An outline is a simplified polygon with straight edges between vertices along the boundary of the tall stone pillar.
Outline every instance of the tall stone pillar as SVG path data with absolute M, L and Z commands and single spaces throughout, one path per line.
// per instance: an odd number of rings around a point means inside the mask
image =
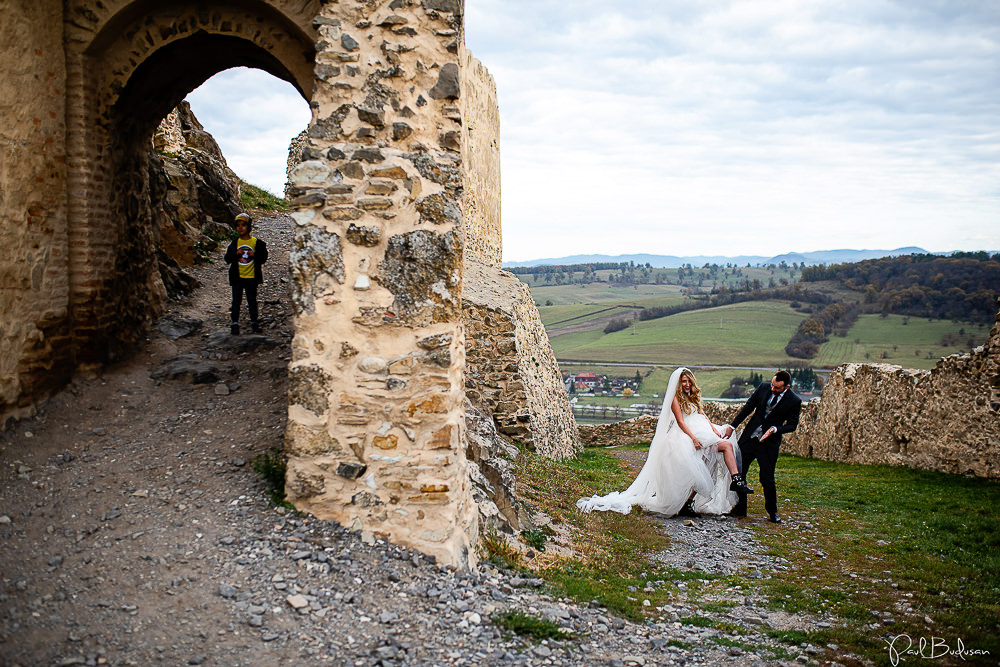
M 440 562 L 464 568 L 474 561 L 477 513 L 472 501 L 464 445 L 463 387 L 464 345 L 461 314 L 463 236 L 458 51 L 462 36 L 461 0 L 366 3 L 351 1 L 325 3 L 319 17 L 313 114 L 302 162 L 291 171 L 288 185 L 298 229 L 291 261 L 296 313 L 290 381 L 286 492 L 296 507 L 434 555 Z

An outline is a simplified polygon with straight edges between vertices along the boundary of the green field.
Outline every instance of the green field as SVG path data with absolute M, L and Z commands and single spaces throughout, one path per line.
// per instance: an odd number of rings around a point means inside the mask
M 807 364 L 815 368 L 832 368 L 848 362 L 881 362 L 922 369 L 933 368 L 941 356 L 968 351 L 986 341 L 989 331 L 988 325 L 898 316 L 863 315 L 845 337 L 833 337 L 821 347 L 819 355 L 811 360 L 791 359 L 784 354 L 784 346 L 805 315 L 790 308 L 785 301 L 751 302 L 681 313 L 668 317 L 636 323 L 634 334 L 632 328 L 606 335 L 599 321 L 593 329 L 551 336 L 550 341 L 564 371 L 574 373 L 585 371 L 616 377 L 633 377 L 638 369 L 643 379 L 639 397 L 579 397 L 576 404 L 622 407 L 659 400 L 671 373 L 677 365 L 702 366 L 745 366 L 753 368 L 694 369 L 705 398 L 718 398 L 735 376 L 747 378 L 754 369 L 767 379 L 774 368 L 798 367 Z M 640 362 L 656 366 L 602 365 L 602 362 Z M 584 365 L 570 364 L 566 361 L 588 362 Z M 583 308 L 563 306 L 555 308 Z
M 644 305 L 670 305 L 682 301 L 681 287 L 677 285 L 647 285 L 625 286 L 611 285 L 604 283 L 592 283 L 584 285 L 575 284 L 569 285 L 532 286 L 530 290 L 534 300 L 541 308 L 548 305 L 555 306 L 574 304 L 587 304 L 616 302 L 629 304 L 636 303 Z
M 618 317 L 631 317 L 635 309 L 627 306 L 635 304 L 592 303 L 590 304 L 578 304 L 551 306 L 542 306 L 538 308 L 543 325 L 547 327 L 564 325 L 573 322 L 583 322 L 591 319 L 611 316 Z
M 607 335 L 600 329 L 552 337 L 551 342 L 557 359 L 589 361 L 627 361 L 666 364 L 784 366 L 789 363 L 783 349 L 804 316 L 791 309 L 786 302 L 769 301 L 744 303 L 680 313 L 672 316 L 637 323 L 635 327 Z
M 884 317 L 877 315 L 862 315 L 845 338 L 833 337 L 821 346 L 819 354 L 811 361 L 815 367 L 834 366 L 849 362 L 876 362 L 891 363 L 910 368 L 932 369 L 941 357 L 956 353 L 967 352 L 986 341 L 990 329 L 984 324 L 955 323 L 949 320 L 933 320 L 895 315 Z M 953 344 L 941 345 L 942 339 L 951 337 Z

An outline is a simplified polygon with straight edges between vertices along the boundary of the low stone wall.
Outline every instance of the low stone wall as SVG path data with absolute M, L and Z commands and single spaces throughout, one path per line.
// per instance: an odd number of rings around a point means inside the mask
M 583 445 L 587 447 L 607 447 L 650 442 L 652 440 L 657 422 L 657 418 L 648 415 L 638 417 L 622 421 L 605 424 L 587 425 L 578 425 L 578 431 Z
M 607 447 L 650 442 L 654 435 L 658 418 L 645 415 L 623 421 L 605 424 L 578 426 L 581 440 L 586 447 Z M 729 423 L 739 410 L 742 404 L 722 403 L 705 401 L 702 408 L 712 423 L 721 424 Z
M 580 449 L 579 435 L 557 364 L 544 329 L 527 287 L 508 272 L 467 259 L 465 263 L 465 280 L 463 288 L 463 314 L 466 332 L 466 353 L 465 390 L 470 400 L 494 418 L 501 433 L 526 444 L 540 454 L 554 458 L 571 456 Z

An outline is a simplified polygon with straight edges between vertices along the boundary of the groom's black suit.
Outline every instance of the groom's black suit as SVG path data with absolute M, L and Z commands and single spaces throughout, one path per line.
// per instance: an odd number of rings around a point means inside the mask
M 738 441 L 742 458 L 741 472 L 745 480 L 750 464 L 756 459 L 759 465 L 759 475 L 765 498 L 765 510 L 773 517 L 777 514 L 777 506 L 774 473 L 780 446 L 782 434 L 794 431 L 798 425 L 801 406 L 801 400 L 789 387 L 768 413 L 767 407 L 772 395 L 770 383 L 763 383 L 754 391 L 731 424 L 734 429 L 749 415 L 753 414 Z M 741 495 L 738 503 L 732 510 L 732 515 L 746 515 L 746 495 Z M 761 442 L 758 437 L 753 437 L 759 426 L 762 436 L 772 427 L 776 427 L 776 431 Z

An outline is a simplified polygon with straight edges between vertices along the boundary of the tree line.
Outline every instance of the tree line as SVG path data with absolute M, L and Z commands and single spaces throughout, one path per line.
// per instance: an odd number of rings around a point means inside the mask
M 837 281 L 846 288 L 861 293 L 865 311 L 975 322 L 991 322 L 997 311 L 997 299 L 1000 294 L 1000 254 L 989 255 L 985 252 L 960 252 L 947 256 L 920 254 L 884 258 L 845 264 L 805 267 L 802 272 L 802 282 Z

